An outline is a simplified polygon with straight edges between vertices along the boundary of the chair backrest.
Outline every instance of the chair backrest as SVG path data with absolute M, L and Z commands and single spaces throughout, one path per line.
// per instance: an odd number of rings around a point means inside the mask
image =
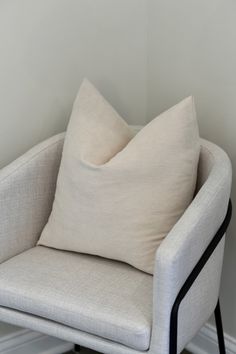
M 215 152 L 215 145 L 212 153 L 211 149 L 209 149 L 209 142 L 205 140 L 201 139 L 201 149 L 199 161 L 197 182 L 196 190 L 196 194 L 197 193 L 206 181 L 210 174 L 215 163 L 215 157 L 214 159 Z M 212 148 L 212 143 L 211 146 Z
M 230 191 L 232 179 L 232 170 L 231 163 L 227 154 L 218 146 L 204 139 L 201 139 L 201 149 L 198 168 L 198 172 L 196 189 L 195 196 L 200 192 L 203 193 L 202 189 L 204 190 L 209 188 L 217 188 L 217 185 L 221 182 L 228 200 Z

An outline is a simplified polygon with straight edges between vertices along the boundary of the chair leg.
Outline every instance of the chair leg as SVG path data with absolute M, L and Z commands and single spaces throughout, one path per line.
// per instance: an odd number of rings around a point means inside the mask
M 79 353 L 81 349 L 80 345 L 75 344 L 74 349 L 74 353 Z
M 219 300 L 218 299 L 217 305 L 215 309 L 214 315 L 215 313 L 215 319 L 217 331 L 218 340 L 219 348 L 219 353 L 222 354 L 226 354 L 225 346 L 224 335 L 222 321 L 221 315 L 220 304 Z

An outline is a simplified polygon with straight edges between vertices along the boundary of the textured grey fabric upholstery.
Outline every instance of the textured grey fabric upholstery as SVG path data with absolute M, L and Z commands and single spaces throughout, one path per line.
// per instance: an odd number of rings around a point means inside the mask
M 64 134 L 60 134 L 49 139 L 38 145 L 9 165 L 0 171 L 0 263 L 9 258 L 35 245 L 46 222 L 50 213 L 52 205 L 63 144 Z
M 152 314 L 152 293 L 153 277 L 124 263 L 116 262 L 98 257 L 55 250 L 41 246 L 37 246 L 3 263 L 0 269 L 0 304 L 5 307 L 12 308 L 46 318 L 123 344 L 141 350 L 148 349 L 150 341 Z
M 57 251 L 51 251 L 64 259 L 67 276 L 60 281 L 60 271 L 55 271 L 50 284 L 48 279 L 40 279 L 40 270 L 45 262 L 44 258 L 39 260 L 39 248 L 28 251 L 0 265 L 1 278 L 4 283 L 4 289 L 0 289 L 0 319 L 7 322 L 17 324 L 87 346 L 107 354 L 137 354 L 150 344 L 148 352 L 152 354 L 169 354 L 169 332 L 170 312 L 175 298 L 183 284 L 218 229 L 225 216 L 230 193 L 231 181 L 231 164 L 226 154 L 212 143 L 202 140 L 201 156 L 199 165 L 198 184 L 199 191 L 191 204 L 160 246 L 156 254 L 155 271 L 153 278 L 153 304 L 150 310 L 150 297 L 151 285 L 146 274 L 140 272 L 140 278 L 134 270 L 128 272 L 127 282 L 131 282 L 131 272 L 136 280 L 142 278 L 149 284 L 147 293 L 140 284 L 135 297 L 126 296 L 126 290 L 130 295 L 132 286 L 125 287 L 122 276 L 111 277 L 113 271 L 109 272 L 109 282 L 115 286 L 117 301 L 109 295 L 110 286 L 101 288 L 95 282 L 96 277 L 93 273 L 84 290 L 87 296 L 74 298 L 76 284 L 69 280 L 83 277 L 78 268 L 70 269 L 69 263 L 74 259 L 82 257 Z M 1 262 L 34 246 L 50 211 L 62 145 L 63 135 L 49 140 L 43 150 L 41 144 L 33 150 L 33 154 L 29 158 L 29 153 L 8 168 L 0 172 L 0 201 L 1 205 L 0 222 L 1 227 L 0 236 Z M 222 240 L 180 307 L 178 334 L 178 353 L 187 344 L 213 312 L 218 297 L 224 246 L 224 240 Z M 92 304 L 94 323 L 89 323 L 90 327 L 70 313 L 69 306 L 72 305 L 72 312 L 81 308 L 83 300 L 87 304 L 94 295 L 95 288 L 98 294 L 97 302 Z M 132 342 L 131 336 L 138 332 L 132 328 L 123 336 L 121 328 L 116 328 L 116 324 L 123 323 L 122 316 L 126 326 L 136 323 L 135 328 L 151 329 L 150 343 L 147 344 L 149 335 L 131 348 Z M 114 272 L 122 273 L 121 269 L 132 269 L 127 266 L 108 260 L 109 267 L 114 268 Z M 26 291 L 28 280 L 24 273 L 29 273 L 34 282 L 41 284 L 38 288 L 30 287 L 30 291 Z M 16 271 L 23 274 L 18 276 L 17 287 L 4 273 L 12 274 Z M 121 313 L 110 312 L 105 305 L 115 303 L 114 312 L 120 301 Z M 34 305 L 32 297 L 41 298 L 41 305 Z M 101 284 L 107 284 L 103 271 L 100 275 Z M 51 294 L 55 294 L 53 307 L 49 303 Z M 59 263 L 48 261 L 54 267 L 59 268 Z M 56 308 L 64 309 L 60 314 L 55 312 Z M 105 302 L 103 307 L 100 302 L 104 295 Z M 12 308 L 13 303 L 18 306 L 19 310 Z M 137 303 L 140 314 L 134 310 Z M 106 265 L 101 259 L 101 268 Z M 45 293 L 44 284 L 49 284 Z M 27 264 L 31 254 L 33 260 Z M 121 315 L 127 307 L 127 314 Z M 32 311 L 32 315 L 23 311 Z M 33 253 L 38 254 L 34 260 Z M 62 301 L 62 293 L 66 294 Z M 66 317 L 71 317 L 67 322 Z

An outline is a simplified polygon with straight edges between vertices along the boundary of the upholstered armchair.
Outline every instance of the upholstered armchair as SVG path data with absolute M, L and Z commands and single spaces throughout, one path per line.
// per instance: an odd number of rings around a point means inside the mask
M 126 264 L 93 256 L 57 250 L 35 245 L 50 213 L 54 195 L 64 139 L 64 134 L 60 134 L 41 143 L 0 171 L 0 320 L 51 335 L 77 344 L 76 349 L 81 345 L 108 354 L 138 354 L 146 352 L 152 354 L 179 354 L 215 310 L 220 352 L 225 354 L 220 309 L 218 299 L 224 248 L 225 232 L 231 216 L 231 206 L 229 202 L 231 185 L 231 165 L 227 156 L 218 146 L 201 139 L 201 150 L 196 195 L 191 204 L 157 250 L 156 255 L 154 276 L 137 270 Z

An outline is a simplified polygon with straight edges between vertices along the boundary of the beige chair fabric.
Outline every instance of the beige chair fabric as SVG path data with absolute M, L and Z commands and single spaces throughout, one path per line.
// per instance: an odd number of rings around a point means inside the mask
M 152 309 L 153 277 L 126 264 L 97 257 L 50 249 L 42 246 L 37 246 L 5 262 L 0 268 L 0 302 L 3 306 L 46 318 L 86 332 L 118 342 L 138 350 L 145 350 L 149 349 L 152 321 Z
M 48 218 L 50 214 L 55 193 L 56 183 L 64 139 L 64 133 L 63 133 L 50 138 L 36 146 L 6 167 L 0 170 L 0 263 L 30 248 L 35 246 Z
M 155 261 L 155 272 L 152 278 L 153 284 L 152 322 L 149 348 L 146 353 L 155 354 L 169 354 L 169 334 L 170 312 L 176 297 L 181 287 L 213 237 L 224 219 L 226 213 L 230 192 L 232 174 L 230 161 L 225 153 L 214 144 L 201 139 L 201 150 L 198 177 L 198 192 L 193 201 L 157 250 Z M 0 172 L 0 209 L 5 212 L 0 214 L 0 224 L 4 226 L 4 230 L 1 234 L 0 243 L 1 254 L 6 254 L 5 259 L 22 252 L 21 241 L 26 249 L 35 245 L 39 231 L 44 226 L 46 214 L 50 212 L 52 201 L 52 193 L 48 193 L 46 185 L 55 186 L 63 140 L 63 134 L 50 139 L 36 147 Z M 62 302 L 58 300 L 57 293 L 62 293 L 62 289 L 67 287 L 67 279 L 65 278 L 54 288 L 54 296 L 55 307 L 64 308 L 60 315 L 61 321 L 51 321 L 52 313 L 45 311 L 44 317 L 35 314 L 38 310 L 36 304 L 33 313 L 5 307 L 1 298 L 5 293 L 0 289 L 0 320 L 44 333 L 79 344 L 105 354 L 142 354 L 143 352 L 121 343 L 120 338 L 114 336 L 112 340 L 77 329 L 64 324 L 68 315 L 67 296 Z M 222 240 L 183 302 L 180 309 L 178 325 L 178 354 L 184 348 L 210 316 L 215 306 L 218 297 L 224 247 L 224 240 Z M 14 271 L 20 274 L 21 282 L 24 278 L 24 269 L 31 270 L 31 261 L 24 262 L 34 250 L 21 254 L 21 261 L 17 262 L 18 256 L 0 264 L 0 273 L 3 266 L 5 272 L 13 272 L 11 264 L 14 264 Z M 22 293 L 27 285 L 23 284 L 16 289 L 10 278 L 8 283 L 5 279 L 5 286 L 9 289 L 12 284 L 12 292 L 11 297 L 16 299 L 15 307 L 25 302 Z M 104 313 L 107 323 L 114 323 L 109 315 L 104 308 L 95 307 L 93 312 Z M 31 278 L 35 273 L 35 280 L 42 284 L 42 280 L 39 276 L 40 270 L 31 271 Z M 21 206 L 17 208 L 17 216 L 14 223 L 11 217 L 12 209 L 16 205 Z M 125 284 L 115 276 L 111 282 L 116 283 L 117 289 Z M 139 311 L 145 313 L 147 307 L 139 300 Z M 111 285 L 100 290 L 106 298 Z M 45 187 L 39 182 L 37 175 L 41 178 L 45 177 Z M 38 268 L 42 267 L 45 257 L 38 261 Z M 91 293 L 96 285 L 94 279 L 91 283 Z M 55 274 L 51 277 L 52 283 L 59 276 Z M 48 250 L 60 254 L 67 254 L 67 252 Z M 150 295 L 144 294 L 145 302 Z M 38 166 L 38 159 L 44 162 Z M 114 333 L 120 333 L 118 327 Z M 74 270 L 67 269 L 68 274 Z M 131 268 L 135 273 L 140 271 Z M 109 335 L 110 330 L 103 335 Z M 27 232 L 30 227 L 31 233 Z M 137 299 L 133 298 L 134 304 Z M 37 224 L 34 218 L 38 219 Z
M 162 114 L 147 125 L 134 138 L 130 128 L 89 82 L 84 81 L 74 105 L 66 137 L 52 213 L 39 241 L 39 245 L 96 255 L 125 262 L 148 273 L 153 273 L 155 253 L 157 248 L 191 202 L 195 188 L 200 147 L 194 103 L 191 96 Z

